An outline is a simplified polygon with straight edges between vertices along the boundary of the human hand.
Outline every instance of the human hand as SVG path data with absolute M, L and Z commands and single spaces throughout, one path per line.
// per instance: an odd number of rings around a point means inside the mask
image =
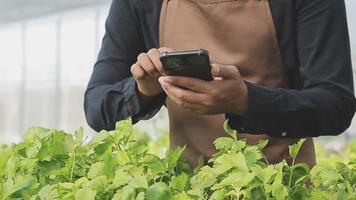
M 145 96 L 151 97 L 157 95 L 163 91 L 161 86 L 159 82 L 158 83 L 158 78 L 163 75 L 163 71 L 162 66 L 160 59 L 160 52 L 173 51 L 173 49 L 163 47 L 159 49 L 152 48 L 146 53 L 141 53 L 138 57 L 136 63 L 131 66 L 131 72 L 133 76 L 137 83 L 138 91 Z
M 160 77 L 159 81 L 167 95 L 177 104 L 181 107 L 196 113 L 212 115 L 225 113 L 240 114 L 246 112 L 248 108 L 248 92 L 247 87 L 241 76 L 237 67 L 230 65 L 223 65 L 213 64 L 211 72 L 214 78 L 214 81 L 206 81 L 194 78 L 179 76 L 172 76 Z

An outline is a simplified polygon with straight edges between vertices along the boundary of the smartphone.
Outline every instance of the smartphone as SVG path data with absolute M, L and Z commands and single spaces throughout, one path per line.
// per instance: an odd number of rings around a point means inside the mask
M 167 76 L 171 75 L 178 76 L 184 76 L 196 78 L 209 81 L 213 80 L 211 73 L 211 67 L 208 50 L 202 49 L 198 49 L 196 50 L 181 51 L 171 52 L 164 52 L 160 54 L 160 59 L 162 63 L 164 74 Z

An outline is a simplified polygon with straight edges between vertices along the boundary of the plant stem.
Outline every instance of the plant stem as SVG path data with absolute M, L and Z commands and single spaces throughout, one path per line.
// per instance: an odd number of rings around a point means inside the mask
M 74 159 L 73 164 L 71 168 L 70 178 L 70 182 L 72 182 L 74 171 L 76 160 L 76 154 L 74 149 L 74 156 L 73 154 Z
M 295 163 L 295 159 L 294 157 L 292 164 L 289 178 L 289 182 L 288 186 L 289 184 L 289 190 L 291 188 L 292 180 L 292 176 L 294 168 Z

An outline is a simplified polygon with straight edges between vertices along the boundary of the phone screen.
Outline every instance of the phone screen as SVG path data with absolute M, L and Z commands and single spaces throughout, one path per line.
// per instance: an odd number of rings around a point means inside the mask
M 208 54 L 206 50 L 194 50 L 190 51 L 167 52 L 163 53 L 160 58 L 163 66 L 163 69 L 166 75 L 186 76 L 191 77 L 197 78 L 205 80 L 212 80 L 211 71 L 210 60 Z

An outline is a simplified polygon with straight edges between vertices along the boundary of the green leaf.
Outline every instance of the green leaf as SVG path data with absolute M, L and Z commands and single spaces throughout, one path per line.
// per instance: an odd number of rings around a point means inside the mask
M 87 175 L 89 179 L 93 179 L 99 176 L 104 175 L 104 163 L 102 162 L 99 162 L 92 164 L 89 171 Z
M 59 194 L 55 187 L 56 186 L 45 185 L 47 186 L 42 187 L 40 191 L 38 192 L 38 196 L 40 199 L 41 200 L 49 200 L 58 198 Z
M 307 139 L 303 139 L 299 140 L 296 144 L 289 146 L 289 153 L 293 160 L 295 160 L 295 159 L 297 156 L 301 147 L 306 140 Z
M 248 169 L 245 157 L 243 153 L 239 152 L 238 153 L 234 152 L 230 152 L 226 154 L 224 154 L 222 155 L 217 158 L 214 163 L 215 165 L 219 165 L 225 167 L 226 167 L 226 169 L 236 168 L 243 171 L 248 171 Z
M 78 146 L 82 144 L 83 143 L 84 135 L 84 130 L 83 128 L 79 128 L 81 129 L 76 130 L 74 136 L 75 144 Z
M 209 200 L 221 200 L 225 199 L 225 195 L 227 194 L 228 190 L 224 189 L 222 189 L 214 191 L 212 195 L 210 196 Z
M 246 171 L 241 171 L 239 172 L 231 173 L 219 183 L 214 185 L 212 188 L 214 190 L 220 189 L 229 186 L 238 187 L 242 187 L 248 185 L 252 180 L 255 176 L 253 173 L 245 172 Z
M 245 147 L 246 149 L 246 141 L 242 140 L 237 140 L 233 141 L 231 148 L 231 151 L 239 152 L 243 150 Z
M 115 174 L 115 176 L 112 183 L 113 183 L 114 186 L 117 187 L 123 186 L 129 183 L 133 178 L 129 173 L 124 170 L 126 169 L 118 169 Z
M 167 151 L 166 158 L 167 167 L 167 171 L 169 171 L 174 170 L 172 169 L 176 167 L 178 161 L 182 155 L 182 154 L 184 151 L 185 147 L 181 148 L 181 147 L 176 148 L 178 149 L 172 150 Z
M 314 200 L 329 200 L 329 198 L 326 193 L 321 190 L 317 188 L 313 188 L 311 192 L 311 198 L 309 199 Z
M 256 162 L 262 159 L 262 154 L 260 150 L 255 146 L 248 146 L 244 151 L 243 153 L 245 157 L 248 168 L 249 167 L 256 165 Z
M 310 199 L 309 191 L 308 190 L 305 186 L 298 185 L 296 186 L 292 189 L 291 190 L 290 195 L 289 195 L 291 200 L 297 200 L 306 199 Z
M 310 172 L 310 176 L 312 183 L 317 187 L 324 185 L 322 186 L 328 186 L 332 185 L 337 184 L 338 181 L 342 179 L 342 177 L 341 175 L 337 173 L 336 169 L 329 165 L 316 165 Z
M 147 177 L 144 175 L 137 175 L 136 177 L 135 175 L 130 183 L 131 184 L 133 188 L 141 188 L 146 189 L 148 188 L 148 184 Z
M 140 192 L 139 195 L 138 193 L 135 199 L 136 200 L 144 200 L 145 198 L 145 193 L 144 192 Z
M 116 157 L 117 161 L 120 166 L 123 166 L 130 162 L 130 159 L 128 153 L 124 151 L 120 150 L 119 150 L 117 151 L 116 152 Z
M 230 150 L 234 141 L 232 138 L 228 137 L 219 137 L 221 138 L 217 138 L 214 142 L 214 144 L 217 150 Z
M 225 132 L 229 134 L 234 140 L 237 140 L 237 131 L 232 129 L 233 128 L 230 128 L 228 124 L 228 120 L 227 119 L 224 123 L 223 127 L 224 127 Z
M 290 171 L 292 172 L 292 186 L 299 183 L 305 181 L 308 177 L 308 173 L 309 175 L 310 170 L 309 166 L 304 163 L 299 163 L 295 165 L 290 168 L 294 170 Z
M 85 188 L 91 188 L 93 190 L 99 191 L 103 191 L 106 187 L 108 182 L 107 181 L 107 177 L 105 176 L 99 176 L 95 178 L 94 179 L 87 182 L 82 185 Z
M 4 145 L 0 147 L 0 177 L 2 177 L 5 172 L 6 166 L 7 168 L 7 163 L 11 155 L 12 150 L 13 149 L 6 145 Z
M 268 144 L 268 140 L 260 140 L 257 145 L 257 147 L 261 152 Z
M 81 189 L 80 189 L 76 192 L 75 196 L 75 200 L 95 200 L 96 192 L 89 188 L 83 188 Z
M 253 173 L 257 176 L 259 180 L 260 180 L 265 184 L 266 184 L 270 181 L 272 177 L 275 173 L 274 170 L 274 166 L 271 166 L 271 165 L 266 168 L 263 168 L 258 165 L 251 167 Z
M 92 148 L 94 148 L 99 145 L 105 142 L 108 137 L 109 139 L 110 135 L 107 131 L 103 130 L 104 131 L 101 131 L 94 136 L 91 140 L 88 145 Z
M 186 192 L 181 192 L 181 193 L 174 195 L 172 199 L 175 200 L 192 200 Z
M 32 178 L 28 176 L 18 176 L 14 178 L 14 180 L 11 178 L 10 178 L 4 183 L 3 184 L 3 189 L 4 193 L 2 195 L 4 200 L 5 199 L 6 199 L 15 193 L 31 186 L 32 180 Z
M 205 164 L 203 156 L 199 156 L 197 160 L 197 164 L 198 163 L 196 167 L 195 167 L 193 171 L 195 174 L 198 173 L 198 172 L 204 165 Z
M 143 166 L 147 166 L 150 170 L 152 173 L 156 175 L 161 174 L 165 172 L 165 167 L 163 161 L 157 156 L 151 154 L 147 154 L 143 159 L 143 163 L 142 161 Z
M 131 185 L 126 185 L 126 186 L 122 188 L 122 191 L 120 200 L 135 200 L 136 195 L 136 191 L 134 187 Z
M 276 199 L 281 200 L 286 199 L 287 195 L 288 197 L 288 192 L 287 188 L 283 185 L 281 184 L 277 184 L 279 185 L 273 185 L 272 192 L 272 194 Z
M 185 189 L 188 185 L 189 181 L 189 176 L 185 173 L 183 173 L 176 177 L 173 177 L 170 183 L 170 187 L 173 189 L 177 190 L 181 192 L 185 190 Z
M 196 175 L 191 178 L 190 182 L 192 186 L 192 189 L 204 189 L 212 186 L 217 180 L 217 176 L 215 168 L 212 168 L 208 166 L 205 166 L 201 168 L 201 169 Z
M 257 200 L 261 200 L 259 199 L 263 200 L 266 199 L 267 194 L 266 193 L 263 189 L 262 187 L 258 187 L 254 188 L 250 191 L 249 192 L 248 196 L 250 196 L 250 199 Z M 243 195 L 246 196 L 248 195 Z
M 171 198 L 171 193 L 168 187 L 165 183 L 161 182 L 158 182 L 150 186 L 147 190 L 147 200 L 167 200 Z

